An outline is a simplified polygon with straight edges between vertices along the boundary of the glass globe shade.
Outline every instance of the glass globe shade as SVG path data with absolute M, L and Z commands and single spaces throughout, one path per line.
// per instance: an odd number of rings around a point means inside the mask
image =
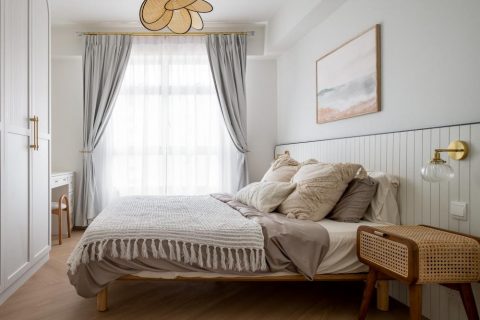
M 454 171 L 451 166 L 445 163 L 427 163 L 421 170 L 421 174 L 423 179 L 428 182 L 435 183 L 443 181 L 448 181 L 453 179 L 455 175 Z

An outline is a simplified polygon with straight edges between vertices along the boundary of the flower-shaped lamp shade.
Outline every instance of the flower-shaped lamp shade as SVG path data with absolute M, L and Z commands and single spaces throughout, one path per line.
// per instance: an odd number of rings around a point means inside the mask
M 166 27 L 167 27 L 173 32 L 179 34 L 187 33 L 192 28 L 198 30 L 202 30 L 204 25 L 200 13 L 204 13 L 211 12 L 213 9 L 212 5 L 206 1 L 202 0 L 144 0 L 140 9 L 140 21 L 145 28 L 152 31 L 158 31 Z

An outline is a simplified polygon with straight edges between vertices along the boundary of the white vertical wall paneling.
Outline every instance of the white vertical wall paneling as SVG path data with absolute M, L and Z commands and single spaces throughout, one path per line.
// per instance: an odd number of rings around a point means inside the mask
M 381 163 L 379 169 L 380 171 L 387 172 L 387 162 L 388 146 L 387 135 L 382 135 L 380 136 L 381 140 L 381 148 L 382 152 L 380 152 L 380 159 Z
M 370 139 L 370 168 L 371 170 L 375 170 L 375 166 L 376 152 L 375 153 L 376 147 L 376 137 L 374 136 L 370 136 L 369 141 Z
M 423 153 L 423 133 L 420 129 L 414 133 L 415 140 L 414 141 L 414 154 L 415 158 L 414 180 L 415 189 L 414 198 L 414 224 L 420 224 L 423 222 L 422 211 L 423 207 L 422 203 L 423 195 L 423 181 L 419 173 L 421 169 L 424 164 Z
M 443 183 L 439 185 L 440 189 L 440 227 L 445 229 L 449 229 L 450 225 L 449 208 L 449 190 L 450 184 Z M 440 128 L 440 144 L 442 147 L 448 145 L 450 141 L 450 128 Z M 449 161 L 449 158 L 444 157 L 443 159 Z
M 430 188 L 431 196 L 431 225 L 440 227 L 440 184 L 431 184 Z M 440 148 L 440 129 L 433 129 L 431 132 L 431 148 Z
M 365 139 L 361 138 L 359 138 L 359 147 L 360 157 L 359 162 L 361 163 L 365 163 Z
M 459 176 L 459 172 L 460 166 L 458 161 L 453 161 L 448 157 L 444 157 L 455 171 L 455 176 L 453 180 L 449 184 L 449 200 L 455 199 L 459 200 L 459 187 L 460 183 Z M 450 141 L 458 140 L 460 136 L 459 133 L 459 127 L 450 127 Z M 459 232 L 459 222 L 455 219 L 450 216 L 449 221 L 449 229 Z M 448 211 L 448 206 L 447 209 Z
M 375 135 L 375 148 L 376 152 L 374 153 L 375 157 L 375 159 L 374 170 L 379 171 L 381 170 L 381 158 L 382 150 L 381 139 L 381 135 L 377 135 L 376 137 Z
M 385 171 L 399 177 L 400 183 L 398 198 L 402 224 L 424 224 L 480 236 L 480 165 L 480 123 L 471 125 L 455 126 L 357 137 L 278 146 L 275 152 L 279 153 L 289 150 L 292 156 L 299 161 L 315 158 L 321 161 L 342 162 L 355 162 L 363 164 L 367 170 Z M 447 154 L 442 154 L 442 158 L 450 164 L 455 172 L 455 177 L 450 183 L 428 184 L 421 179 L 420 168 L 431 159 L 434 149 L 439 147 L 446 148 L 451 141 L 458 139 L 468 142 L 470 147 L 470 154 L 467 159 L 460 161 L 450 160 Z M 441 286 L 425 286 L 423 297 L 424 301 L 423 314 L 431 319 L 464 320 L 466 316 L 458 293 Z M 449 214 L 449 201 L 463 201 L 467 203 L 468 218 L 465 222 L 453 219 Z M 399 283 L 393 283 L 390 290 L 392 296 L 403 303 L 407 303 L 408 297 L 406 286 Z M 474 291 L 479 307 L 480 285 L 474 285 Z
M 398 176 L 398 172 L 395 170 L 394 163 L 394 142 L 395 134 L 388 134 L 390 135 L 386 135 L 387 139 L 387 172 L 393 173 L 397 172 L 397 176 Z
M 407 137 L 407 152 L 406 150 L 407 158 L 407 176 L 406 180 L 407 196 L 407 208 L 406 212 L 402 212 L 402 216 L 407 215 L 406 224 L 415 224 L 415 187 L 414 189 L 417 174 L 416 170 L 415 161 L 415 132 L 409 131 Z
M 370 140 L 367 136 L 364 140 L 364 165 L 365 169 L 369 170 L 371 166 L 370 165 Z
M 361 146 L 360 148 L 361 142 L 360 140 L 364 140 L 359 137 L 357 137 L 356 139 L 355 137 L 356 144 L 355 142 L 356 152 L 355 162 L 358 163 L 363 163 L 361 151 Z

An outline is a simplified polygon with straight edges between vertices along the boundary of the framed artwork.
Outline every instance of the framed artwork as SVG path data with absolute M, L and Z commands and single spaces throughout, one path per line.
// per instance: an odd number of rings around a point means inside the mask
M 381 111 L 381 57 L 380 34 L 380 25 L 376 25 L 317 60 L 316 65 L 317 89 L 317 123 L 320 124 Z

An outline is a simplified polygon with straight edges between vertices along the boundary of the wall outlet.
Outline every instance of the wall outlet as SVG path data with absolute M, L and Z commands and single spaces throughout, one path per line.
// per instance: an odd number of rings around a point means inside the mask
M 450 214 L 454 219 L 461 220 L 467 220 L 467 203 L 463 202 L 459 202 L 453 201 L 451 202 L 450 203 Z

